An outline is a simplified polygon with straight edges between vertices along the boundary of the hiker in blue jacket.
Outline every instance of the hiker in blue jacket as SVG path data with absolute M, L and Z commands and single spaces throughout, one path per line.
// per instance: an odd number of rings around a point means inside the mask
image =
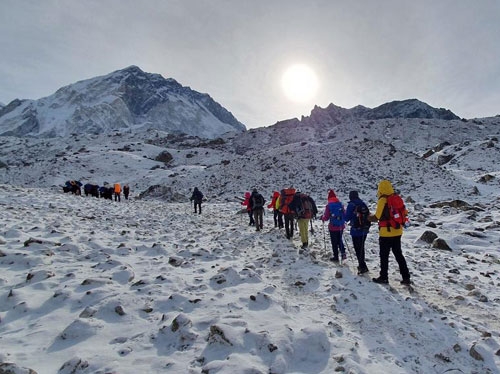
M 369 212 L 367 205 L 359 197 L 358 191 L 350 191 L 349 196 L 349 202 L 347 206 L 345 216 L 346 222 L 350 222 L 350 233 L 358 262 L 358 274 L 362 274 L 368 272 L 368 269 L 365 260 L 365 243 L 371 224 L 372 223 L 368 220 Z

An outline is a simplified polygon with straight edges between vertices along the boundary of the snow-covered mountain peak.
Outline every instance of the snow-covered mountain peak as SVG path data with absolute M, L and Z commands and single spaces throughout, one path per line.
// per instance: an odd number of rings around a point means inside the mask
M 215 101 L 207 94 L 203 94 L 181 85 L 174 78 L 165 79 L 159 74 L 146 73 L 136 66 L 130 66 L 106 75 L 77 82 L 61 88 L 53 95 L 34 101 L 16 100 L 0 110 L 0 135 L 52 137 L 63 137 L 74 133 L 81 134 L 93 134 L 129 131 L 156 129 L 172 133 L 181 133 L 208 138 L 215 138 L 227 132 L 246 130 L 245 126 L 238 121 L 232 114 Z

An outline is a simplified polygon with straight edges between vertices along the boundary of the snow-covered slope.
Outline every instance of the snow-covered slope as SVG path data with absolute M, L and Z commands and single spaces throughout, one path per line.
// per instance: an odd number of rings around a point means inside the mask
M 26 366 L 40 373 L 256 373 L 487 373 L 500 374 L 499 259 L 500 222 L 498 192 L 500 118 L 465 120 L 361 117 L 372 109 L 357 107 L 338 114 L 316 108 L 308 117 L 280 122 L 275 125 L 211 139 L 155 130 L 73 134 L 63 138 L 0 136 L 0 207 L 3 225 L 0 229 L 0 370 L 12 367 L 15 374 L 27 372 Z M 389 178 L 407 201 L 413 226 L 403 234 L 403 245 L 416 292 L 400 286 L 397 266 L 391 259 L 389 287 L 372 283 L 369 277 L 357 276 L 352 251 L 346 266 L 338 267 L 328 261 L 330 246 L 320 222 L 314 222 L 315 233 L 310 235 L 311 256 L 299 255 L 299 237 L 287 240 L 267 213 L 263 232 L 257 233 L 247 225 L 246 216 L 234 214 L 242 207 L 235 197 L 256 186 L 268 200 L 273 190 L 293 185 L 310 194 L 323 207 L 329 187 L 346 203 L 349 190 L 357 189 L 373 210 L 379 180 Z M 99 184 L 119 182 L 131 185 L 131 199 L 120 202 L 63 194 L 60 186 L 70 179 Z M 379 267 L 377 232 L 373 228 L 367 240 L 367 260 L 371 276 L 377 276 Z M 200 188 L 207 198 L 201 215 L 193 215 L 188 199 L 194 185 Z M 441 250 L 443 240 L 451 250 Z
M 298 255 L 299 237 L 287 241 L 282 231 L 274 228 L 270 214 L 265 216 L 264 230 L 258 233 L 247 225 L 247 216 L 236 215 L 240 203 L 204 203 L 202 215 L 192 213 L 190 203 L 167 203 L 160 201 L 130 200 L 117 203 L 107 200 L 74 196 L 55 191 L 0 185 L 0 208 L 3 216 L 0 232 L 0 371 L 11 373 L 47 373 L 192 373 L 223 374 L 246 373 L 357 373 L 362 374 L 405 373 L 500 373 L 500 321 L 498 315 L 500 299 L 500 266 L 497 246 L 500 236 L 498 201 L 466 210 L 447 206 L 430 208 L 409 204 L 413 225 L 403 236 L 403 247 L 414 282 L 414 292 L 399 284 L 400 275 L 393 261 L 390 267 L 390 285 L 376 285 L 369 278 L 378 274 L 378 235 L 374 229 L 367 238 L 367 262 L 371 276 L 357 276 L 352 244 L 347 238 L 350 254 L 345 266 L 336 266 L 327 260 L 331 250 L 318 221 L 314 222 L 315 234 L 310 234 L 311 256 Z M 450 243 L 452 251 L 435 249 L 419 238 L 428 230 Z
M 212 99 L 209 95 L 200 93 L 182 86 L 173 79 L 165 79 L 161 75 L 146 73 L 134 65 L 104 76 L 81 81 L 62 88 L 52 95 L 38 100 L 15 100 L 0 110 L 0 135 L 51 137 L 63 137 L 73 134 L 107 134 L 116 131 L 144 131 L 148 129 L 157 129 L 174 133 L 184 133 L 209 138 L 214 138 L 230 131 L 245 131 L 245 126 L 236 120 L 233 115 Z
M 268 194 L 289 185 L 294 185 L 322 199 L 327 188 L 334 188 L 346 196 L 351 189 L 357 189 L 374 200 L 373 189 L 381 178 L 389 178 L 403 194 L 421 202 L 435 201 L 435 196 L 446 193 L 450 199 L 468 196 L 487 198 L 495 196 L 499 181 L 493 177 L 485 181 L 480 177 L 489 173 L 495 177 L 498 173 L 500 118 L 467 121 L 399 119 L 348 121 L 336 125 L 301 121 L 286 121 L 270 127 L 256 129 L 217 140 L 209 141 L 183 135 L 175 136 L 156 131 L 99 135 L 76 135 L 65 138 L 40 139 L 9 137 L 0 137 L 0 161 L 4 166 L 0 171 L 0 182 L 17 185 L 49 187 L 62 185 L 67 179 L 76 179 L 101 185 L 105 182 L 127 182 L 137 191 L 142 192 L 154 185 L 164 185 L 188 197 L 191 187 L 198 186 L 212 199 L 225 200 L 257 186 Z M 442 154 L 457 148 L 455 159 L 444 164 Z M 439 144 L 450 144 L 438 151 L 434 151 Z M 170 155 L 167 161 L 159 155 L 165 152 Z

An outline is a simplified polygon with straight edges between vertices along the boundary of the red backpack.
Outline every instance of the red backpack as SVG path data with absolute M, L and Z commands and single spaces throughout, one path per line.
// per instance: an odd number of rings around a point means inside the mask
M 387 227 L 389 231 L 391 227 L 397 229 L 401 228 L 405 223 L 407 219 L 407 211 L 404 203 L 402 199 L 399 195 L 395 193 L 386 197 L 387 202 L 379 222 L 379 227 Z
M 292 188 L 288 188 L 281 191 L 281 204 L 280 211 L 284 214 L 288 214 L 295 213 L 290 209 L 289 204 L 293 201 L 295 194 L 296 190 Z

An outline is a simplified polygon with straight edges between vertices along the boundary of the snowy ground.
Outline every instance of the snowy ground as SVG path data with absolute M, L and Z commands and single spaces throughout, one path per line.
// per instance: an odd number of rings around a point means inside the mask
M 324 243 L 321 223 L 314 221 L 315 234 L 310 236 L 312 256 L 298 255 L 298 235 L 290 242 L 272 224 L 271 214 L 266 214 L 264 232 L 257 233 L 247 225 L 247 216 L 234 214 L 240 209 L 238 203 L 205 203 L 202 216 L 193 214 L 188 204 L 132 200 L 119 203 L 64 194 L 47 189 L 32 189 L 0 185 L 0 362 L 14 363 L 14 374 L 28 367 L 39 373 L 305 373 L 500 373 L 500 255 L 500 215 L 497 202 L 477 210 L 411 207 L 413 224 L 403 237 L 404 251 L 415 283 L 414 292 L 400 285 L 396 262 L 391 258 L 389 287 L 370 282 L 379 273 L 377 234 L 372 228 L 367 245 L 369 275 L 357 277 L 354 257 L 350 257 L 344 267 L 328 262 L 330 244 Z M 453 251 L 436 250 L 418 238 L 428 229 L 446 241 Z

